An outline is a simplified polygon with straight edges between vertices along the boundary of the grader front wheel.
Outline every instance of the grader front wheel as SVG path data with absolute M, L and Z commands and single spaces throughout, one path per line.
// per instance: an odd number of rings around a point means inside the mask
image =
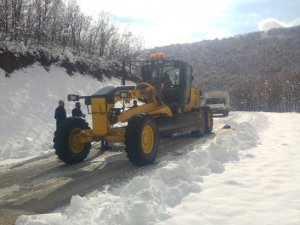
M 78 140 L 77 135 L 83 130 L 90 129 L 87 122 L 81 118 L 69 117 L 64 122 L 55 133 L 54 139 L 54 143 L 55 153 L 58 157 L 60 159 L 67 164 L 73 164 L 81 162 L 86 158 L 90 151 L 91 147 L 91 143 L 82 143 Z
M 128 123 L 125 134 L 125 151 L 127 152 L 127 156 L 132 163 L 136 165 L 146 165 L 150 164 L 155 160 L 158 150 L 158 146 L 159 142 L 157 125 L 153 119 L 149 117 L 141 115 L 139 115 L 131 118 Z

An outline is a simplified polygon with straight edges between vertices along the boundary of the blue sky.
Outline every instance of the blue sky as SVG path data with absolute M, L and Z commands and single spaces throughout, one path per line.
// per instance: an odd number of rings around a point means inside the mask
M 288 27 L 300 24 L 300 0 L 235 0 L 153 0 L 149 1 L 141 0 L 78 0 L 81 5 L 83 10 L 88 14 L 97 15 L 99 12 L 104 11 L 110 14 L 112 19 L 119 25 L 121 29 L 129 26 L 132 31 L 143 39 L 146 47 L 150 47 L 181 43 L 200 41 L 206 39 L 222 38 L 260 30 L 267 30 L 274 27 Z

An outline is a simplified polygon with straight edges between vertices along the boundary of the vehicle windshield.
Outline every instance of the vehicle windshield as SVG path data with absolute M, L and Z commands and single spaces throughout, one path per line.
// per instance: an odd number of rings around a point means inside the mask
M 225 98 L 208 98 L 210 99 L 206 99 L 206 104 L 225 104 Z
M 163 82 L 169 81 L 171 86 L 177 85 L 179 84 L 180 74 L 180 68 L 169 67 L 165 67 L 157 69 L 149 70 L 146 68 L 144 69 L 143 80 L 144 82 L 148 82 L 151 84 L 156 84 L 156 83 L 158 79 L 158 74 L 161 74 L 161 82 L 165 83 Z
M 172 85 L 177 85 L 179 84 L 179 80 L 180 70 L 179 68 L 170 67 L 166 67 L 165 69 L 164 67 L 163 74 L 163 79 L 165 75 L 166 76 L 170 76 L 169 77 L 172 83 Z

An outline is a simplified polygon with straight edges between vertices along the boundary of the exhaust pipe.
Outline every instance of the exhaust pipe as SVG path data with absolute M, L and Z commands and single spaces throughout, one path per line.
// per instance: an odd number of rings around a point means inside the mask
M 126 70 L 125 67 L 125 61 L 122 62 L 122 67 L 121 72 L 122 76 L 121 85 L 123 85 L 124 87 L 125 83 Z

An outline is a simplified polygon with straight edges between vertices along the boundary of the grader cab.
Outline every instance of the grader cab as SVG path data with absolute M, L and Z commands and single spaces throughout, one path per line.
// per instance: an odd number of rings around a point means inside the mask
M 81 118 L 69 117 L 55 133 L 54 142 L 54 147 L 59 158 L 67 164 L 72 164 L 82 162 L 90 152 L 91 142 L 103 140 L 111 142 L 124 142 L 125 150 L 129 159 L 133 164 L 140 165 L 146 165 L 152 163 L 155 159 L 158 151 L 160 134 L 168 134 L 184 132 L 190 132 L 194 136 L 201 136 L 212 131 L 213 127 L 213 120 L 210 108 L 202 106 L 202 92 L 196 88 L 192 87 L 192 68 L 186 63 L 182 61 L 166 58 L 161 54 L 153 54 L 149 60 L 136 62 L 140 65 L 140 76 L 141 81 L 135 86 L 111 86 L 103 88 L 90 96 L 68 95 L 68 101 L 76 101 L 84 99 L 92 118 L 92 128 L 90 128 L 86 121 Z M 139 106 L 135 107 L 127 107 L 134 100 L 139 101 Z

